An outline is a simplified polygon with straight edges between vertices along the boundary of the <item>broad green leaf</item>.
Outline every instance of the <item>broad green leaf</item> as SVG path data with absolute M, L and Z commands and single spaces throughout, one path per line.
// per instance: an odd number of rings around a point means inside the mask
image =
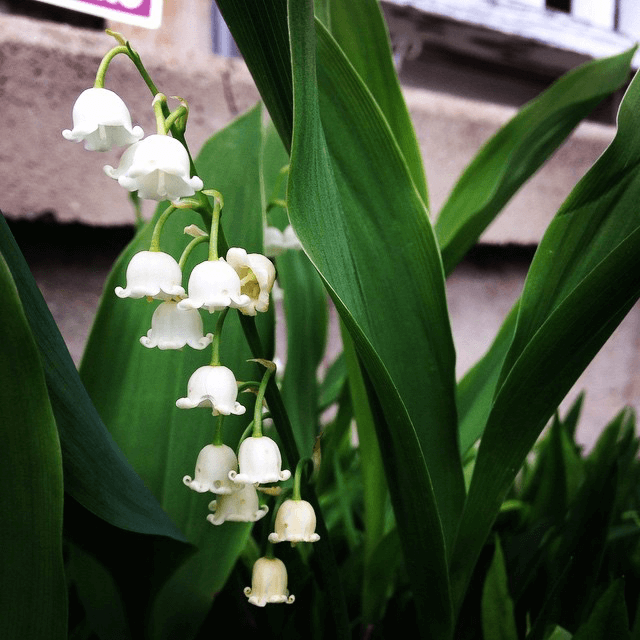
M 383 404 L 375 409 L 381 427 L 378 437 L 384 437 L 385 463 L 394 499 L 398 527 L 414 588 L 414 593 L 425 632 L 445 636 L 452 633 L 444 548 L 431 480 L 422 455 L 427 456 L 448 527 L 452 527 L 458 495 L 463 488 L 456 438 L 453 399 L 453 358 L 440 259 L 424 206 L 411 181 L 402 157 L 375 103 L 328 33 L 318 23 L 319 93 L 315 81 L 315 47 L 311 4 L 294 2 L 288 7 L 294 84 L 294 127 L 288 199 L 291 220 L 312 262 L 320 272 L 375 386 L 375 394 Z M 406 365 L 420 352 L 425 378 Z M 408 415 L 423 422 L 428 415 L 429 428 L 421 428 L 419 440 Z M 403 247 L 402 259 L 393 259 L 397 247 Z M 438 442 L 438 455 L 427 446 Z
M 631 60 L 636 48 L 619 55 L 587 63 L 565 75 L 539 96 L 528 104 L 486 143 L 459 179 L 438 217 L 435 227 L 442 254 L 446 272 L 450 273 L 464 255 L 517 190 L 523 185 L 566 138 L 582 119 L 586 117 L 600 101 L 619 88 L 628 80 Z
M 415 185 L 427 208 L 428 198 L 426 178 L 422 158 L 408 110 L 404 101 L 398 77 L 394 67 L 390 42 L 386 24 L 378 0 L 349 0 L 338 2 L 333 1 L 329 3 L 330 15 L 329 30 L 373 96 L 385 117 L 403 155 Z
M 612 583 L 596 604 L 587 622 L 578 629 L 573 637 L 574 640 L 630 640 L 631 636 L 629 629 L 624 589 L 624 582 L 621 578 Z
M 167 637 L 180 627 L 185 638 L 195 635 L 210 605 L 215 592 L 220 589 L 244 544 L 248 525 L 213 527 L 206 519 L 210 499 L 185 487 L 181 478 L 193 474 L 198 453 L 212 439 L 216 420 L 207 409 L 180 410 L 175 406 L 176 399 L 186 396 L 188 378 L 198 367 L 210 363 L 211 350 L 162 351 L 143 348 L 138 339 L 148 331 L 155 306 L 144 300 L 118 299 L 113 292 L 115 286 L 124 284 L 126 267 L 133 253 L 149 248 L 152 223 L 139 233 L 118 260 L 106 284 L 104 294 L 82 363 L 83 379 L 107 426 L 134 467 L 171 517 L 200 551 L 187 564 L 193 568 L 190 581 L 180 569 L 167 584 L 159 597 L 164 606 L 154 611 L 166 625 L 159 624 L 159 617 L 151 621 L 157 637 Z M 262 224 L 259 166 L 261 133 L 260 110 L 257 106 L 211 138 L 204 146 L 196 160 L 196 165 L 206 187 L 218 189 L 224 196 L 223 224 L 228 242 L 252 252 L 261 250 Z M 222 335 L 220 360 L 233 371 L 238 380 L 253 380 L 260 376 L 257 365 L 245 362 L 252 356 L 244 341 L 238 317 L 229 313 Z M 161 239 L 161 249 L 178 258 L 188 239 L 182 229 L 192 223 L 203 224 L 198 215 L 188 211 L 177 211 L 167 221 Z M 234 447 L 251 418 L 253 395 L 245 394 L 238 399 L 248 407 L 246 416 L 229 416 L 224 422 L 224 442 Z M 192 266 L 206 258 L 206 247 L 200 244 L 190 256 L 185 269 L 185 284 Z M 191 596 L 194 607 L 181 613 L 182 600 L 166 596 L 181 587 L 182 599 Z M 267 343 L 273 345 L 271 318 L 260 317 Z M 206 331 L 214 331 L 215 317 L 204 317 Z M 156 562 L 160 564 L 171 560 L 159 557 Z
M 572 640 L 573 637 L 571 633 L 559 626 L 555 626 L 549 634 L 545 636 L 545 640 Z
M 388 492 L 380 449 L 377 440 L 374 419 L 369 406 L 365 384 L 353 343 L 347 331 L 342 327 L 343 352 L 346 362 L 350 390 L 358 432 L 358 444 L 361 457 L 361 469 L 364 500 L 364 563 L 362 587 L 362 612 L 364 624 L 375 624 L 382 617 L 390 583 L 380 582 L 385 577 L 390 581 L 393 577 L 393 571 L 374 577 L 379 571 L 375 557 L 385 533 L 385 514 Z
M 311 455 L 314 443 L 319 431 L 318 409 L 319 401 L 317 370 L 325 352 L 328 315 L 326 294 L 320 278 L 304 253 L 297 251 L 288 251 L 276 258 L 279 280 L 284 291 L 284 307 L 287 331 L 287 359 L 281 391 L 290 418 L 293 424 L 299 451 L 305 456 Z
M 457 597 L 462 598 L 468 579 L 505 494 L 549 416 L 586 366 L 636 301 L 640 291 L 640 227 L 608 255 L 553 312 L 525 349 L 499 391 L 483 436 L 452 560 L 452 567 L 457 579 Z
M 0 252 L 0 324 L 3 330 L 2 353 L 0 359 L 0 407 L 3 417 L 0 423 L 0 448 L 3 462 L 0 466 L 0 507 L 2 511 L 2 525 L 0 529 L 0 548 L 2 552 L 2 579 L 0 583 L 0 637 L 7 640 L 62 640 L 67 637 L 67 590 L 62 557 L 63 481 L 60 444 L 38 349 L 5 258 Z
M 509 592 L 507 575 L 504 558 L 499 538 L 496 537 L 494 555 L 485 580 L 482 596 L 482 625 L 483 637 L 488 640 L 518 640 L 518 636 L 515 623 L 513 602 Z
M 4 255 L 18 288 L 20 298 L 40 352 L 49 394 L 59 433 L 63 456 L 65 491 L 91 512 L 115 526 L 140 533 L 169 536 L 184 541 L 183 536 L 162 510 L 157 501 L 144 485 L 106 430 L 79 377 L 75 366 L 51 314 L 3 217 L 0 215 L 0 251 Z M 96 363 L 96 375 L 100 375 L 102 363 Z
M 635 77 L 620 108 L 618 134 L 606 152 L 576 187 L 550 225 L 535 255 L 518 308 L 518 314 L 514 336 L 505 359 L 493 404 L 484 432 L 454 552 L 457 598 L 462 598 L 467 581 L 505 494 L 544 425 L 577 378 L 636 301 L 640 292 L 636 253 L 640 239 L 640 219 L 636 202 L 640 196 L 640 137 L 638 123 L 640 100 L 640 79 Z

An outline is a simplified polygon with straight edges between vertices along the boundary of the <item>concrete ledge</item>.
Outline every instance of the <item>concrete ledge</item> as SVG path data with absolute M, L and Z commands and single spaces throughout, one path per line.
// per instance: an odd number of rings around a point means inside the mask
M 125 194 L 116 182 L 103 175 L 102 166 L 117 163 L 119 152 L 87 153 L 80 144 L 73 145 L 62 138 L 61 131 L 71 126 L 71 110 L 78 93 L 92 85 L 99 61 L 115 41 L 106 34 L 9 15 L 0 15 L 0 98 L 3 104 L 5 129 L 0 155 L 0 173 L 4 176 L 0 207 L 9 217 L 27 218 L 51 211 L 60 222 L 76 221 L 94 225 L 118 225 L 132 222 L 133 216 Z M 158 36 L 136 39 L 137 33 L 128 33 L 158 86 L 168 94 L 185 96 L 191 106 L 188 139 L 194 151 L 212 134 L 260 98 L 246 67 L 241 61 L 200 53 L 196 55 Z M 482 144 L 516 112 L 511 108 L 418 89 L 404 90 L 424 156 L 434 213 L 440 208 L 458 176 Z M 536 244 L 559 205 L 613 137 L 614 127 L 584 123 L 541 172 L 513 199 L 504 214 L 484 235 L 484 242 Z M 150 134 L 155 128 L 148 90 L 129 61 L 116 58 L 107 75 L 107 86 L 117 91 L 128 104 L 134 120 Z M 146 203 L 146 214 L 152 211 L 153 203 Z

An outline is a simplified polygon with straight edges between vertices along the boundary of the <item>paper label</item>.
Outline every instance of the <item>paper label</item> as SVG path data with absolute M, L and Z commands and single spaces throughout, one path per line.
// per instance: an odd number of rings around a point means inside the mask
M 38 1 L 57 6 L 119 22 L 154 29 L 160 27 L 162 14 L 162 0 L 40 0 Z

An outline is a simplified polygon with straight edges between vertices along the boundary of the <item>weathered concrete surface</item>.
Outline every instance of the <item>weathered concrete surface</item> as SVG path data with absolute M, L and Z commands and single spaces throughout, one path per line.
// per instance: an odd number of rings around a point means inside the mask
M 0 95 L 4 113 L 0 165 L 3 187 L 1 207 L 9 217 L 31 217 L 50 210 L 61 222 L 78 221 L 94 225 L 124 224 L 133 219 L 124 191 L 103 173 L 102 166 L 117 163 L 119 152 L 91 153 L 61 137 L 61 130 L 71 126 L 71 109 L 78 94 L 93 83 L 99 60 L 115 41 L 105 34 L 8 15 L 0 15 Z M 187 41 L 182 49 L 164 32 L 150 32 L 121 27 L 139 50 L 158 87 L 168 95 L 179 95 L 187 99 L 191 108 L 187 140 L 194 151 L 213 133 L 259 98 L 245 65 L 240 60 L 193 53 L 202 50 L 202 34 L 197 29 L 191 46 Z M 511 108 L 420 89 L 406 89 L 406 96 L 425 160 L 434 213 L 438 211 L 458 176 L 485 140 L 516 112 Z M 613 136 L 613 127 L 585 123 L 536 177 L 526 186 L 484 236 L 486 242 L 531 244 L 537 242 L 557 207 Z M 121 55 L 108 71 L 106 86 L 120 94 L 128 104 L 134 121 L 150 133 L 155 130 L 150 94 L 130 62 Z

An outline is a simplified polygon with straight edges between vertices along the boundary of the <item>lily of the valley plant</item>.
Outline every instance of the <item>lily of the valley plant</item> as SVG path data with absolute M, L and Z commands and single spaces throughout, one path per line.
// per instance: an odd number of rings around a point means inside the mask
M 614 142 L 575 188 L 550 224 L 532 261 L 523 292 L 485 355 L 458 383 L 444 281 L 514 194 L 601 100 L 627 86 L 633 50 L 576 68 L 522 110 L 481 148 L 438 213 L 432 212 L 422 159 L 396 75 L 382 14 L 376 0 L 317 2 L 294 0 L 259 3 L 217 2 L 261 93 L 262 102 L 213 135 L 195 157 L 188 145 L 189 105 L 201 97 L 168 98 L 176 89 L 156 86 L 139 54 L 120 34 L 71 108 L 72 129 L 60 128 L 65 139 L 106 155 L 104 180 L 118 180 L 124 201 L 157 200 L 157 209 L 113 265 L 78 374 L 3 219 L 0 236 L 3 344 L 1 380 L 4 522 L 0 539 L 5 561 L 0 599 L 0 637 L 9 639 L 194 640 L 218 633 L 222 621 L 239 637 L 374 639 L 402 635 L 433 640 L 539 640 L 640 638 L 640 469 L 633 413 L 625 409 L 608 425 L 594 450 L 586 455 L 575 442 L 581 399 L 562 417 L 557 406 L 640 295 L 640 82 L 632 79 L 621 102 Z M 147 88 L 156 131 L 143 131 L 119 95 L 109 67 L 115 56 L 129 57 Z M 340 318 L 343 349 L 326 367 L 328 296 Z

